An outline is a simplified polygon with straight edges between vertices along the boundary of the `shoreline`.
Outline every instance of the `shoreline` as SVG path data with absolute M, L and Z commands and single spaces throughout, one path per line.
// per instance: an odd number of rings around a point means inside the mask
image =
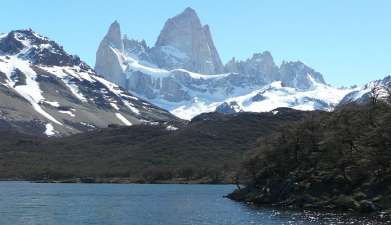
M 314 205 L 306 204 L 302 205 L 298 204 L 294 204 L 293 202 L 280 201 L 269 199 L 268 203 L 260 201 L 260 196 L 256 195 L 260 194 L 253 190 L 249 190 L 248 188 L 244 188 L 240 189 L 236 189 L 224 197 L 234 201 L 249 205 L 256 207 L 263 207 L 270 208 L 270 207 L 278 209 L 306 211 L 314 212 L 327 213 L 344 213 L 354 215 L 377 216 L 380 218 L 384 218 L 390 221 L 391 219 L 391 208 L 374 208 L 370 210 L 363 210 L 358 207 L 356 208 L 329 207 L 328 205 L 320 206 L 322 205 Z M 296 196 L 297 198 L 300 196 Z
M 253 207 L 256 209 L 271 209 L 281 211 L 286 211 L 302 213 L 307 212 L 315 213 L 320 214 L 325 214 L 323 215 L 330 214 L 339 215 L 349 217 L 362 217 L 375 219 L 378 222 L 383 222 L 387 223 L 387 224 L 391 222 L 391 211 L 384 210 L 380 211 L 377 211 L 369 213 L 364 213 L 356 211 L 348 211 L 332 209 L 320 208 L 317 209 L 313 208 L 304 208 L 296 206 L 290 205 L 289 206 L 281 204 L 276 203 L 266 204 L 257 204 L 252 202 L 240 201 L 230 198 L 228 195 L 223 197 L 231 200 L 235 202 L 241 203 L 249 207 Z
M 208 185 L 236 185 L 231 182 L 225 181 L 218 182 L 214 182 L 202 179 L 190 180 L 181 179 L 167 180 L 160 180 L 151 182 L 140 179 L 132 178 L 71 178 L 67 179 L 0 179 L 0 182 L 23 182 L 36 183 L 59 184 L 182 184 L 186 184 L 193 185 L 191 184 Z

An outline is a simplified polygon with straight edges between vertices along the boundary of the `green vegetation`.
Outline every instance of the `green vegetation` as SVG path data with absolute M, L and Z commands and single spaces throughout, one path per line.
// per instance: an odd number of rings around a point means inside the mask
M 245 152 L 255 147 L 257 138 L 269 134 L 288 122 L 300 120 L 311 113 L 282 108 L 276 116 L 271 113 L 244 113 L 232 115 L 224 115 L 216 113 L 204 114 L 193 119 L 187 126 L 176 131 L 169 131 L 159 126 L 147 126 L 113 127 L 57 139 L 42 139 L 24 135 L 5 133 L 1 134 L 0 147 L 0 179 L 14 179 L 75 182 L 165 182 L 186 183 L 190 182 L 205 183 L 217 183 L 232 182 L 232 178 L 238 168 Z
M 369 105 L 358 105 L 354 104 L 343 106 L 331 113 L 323 114 L 313 114 L 303 121 L 289 124 L 278 131 L 266 137 L 261 137 L 256 148 L 248 154 L 242 165 L 242 170 L 239 174 L 242 180 L 245 180 L 246 186 L 229 195 L 231 199 L 249 202 L 260 205 L 262 204 L 314 209 L 347 210 L 365 212 L 391 209 L 391 102 L 377 101 L 378 95 L 372 95 Z
M 345 105 L 338 108 L 333 112 L 305 112 L 284 108 L 278 109 L 276 113 L 241 113 L 230 115 L 215 113 L 204 114 L 194 118 L 187 126 L 175 131 L 168 130 L 163 126 L 150 126 L 145 125 L 126 127 L 112 126 L 108 128 L 62 138 L 52 139 L 40 138 L 13 132 L 0 132 L 0 179 L 18 179 L 48 182 L 52 181 L 71 182 L 112 182 L 121 183 L 136 182 L 161 183 L 240 183 L 245 185 L 228 196 L 232 199 L 263 205 L 273 205 L 314 209 L 346 210 L 368 212 L 391 209 L 391 97 L 379 102 L 375 89 L 369 97 L 367 105 Z

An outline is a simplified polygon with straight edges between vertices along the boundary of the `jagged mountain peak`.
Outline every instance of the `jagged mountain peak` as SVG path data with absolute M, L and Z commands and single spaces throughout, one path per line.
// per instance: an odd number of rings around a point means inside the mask
M 292 87 L 295 87 L 301 89 L 309 89 L 313 87 L 313 83 L 315 82 L 319 83 L 326 84 L 322 74 L 316 71 L 308 66 L 302 62 L 298 60 L 299 61 L 288 61 L 290 62 L 283 61 L 283 62 L 280 67 L 281 80 L 286 84 Z
M 127 54 L 132 56 L 136 58 L 139 58 L 143 56 L 147 57 L 149 54 L 150 49 L 145 40 L 142 40 L 130 39 L 125 35 L 123 39 L 124 51 Z
M 168 21 L 174 21 L 185 20 L 190 22 L 196 22 L 197 24 L 201 24 L 200 19 L 197 13 L 193 8 L 189 7 L 185 8 L 186 9 L 174 17 L 169 19 Z
M 120 27 L 120 25 L 118 21 L 116 20 L 114 20 L 112 24 L 111 25 L 111 26 Z
M 188 41 L 192 42 L 191 38 L 192 32 L 202 32 L 203 28 L 200 20 L 197 14 L 194 9 L 190 8 L 186 8 L 183 12 L 173 17 L 168 19 L 165 24 L 155 44 L 156 47 L 163 46 L 174 44 L 174 47 L 177 44 L 183 44 L 181 43 L 173 43 L 172 38 L 177 35 L 188 36 Z M 173 32 L 178 30 L 181 32 Z
M 389 75 L 381 79 L 372 81 L 366 84 L 361 87 L 356 87 L 350 92 L 340 101 L 339 105 L 343 105 L 351 103 L 364 104 L 370 102 L 371 94 L 372 96 L 371 92 L 375 90 L 379 96 L 378 95 L 379 99 L 383 99 L 388 97 L 387 96 L 390 94 L 389 91 L 391 87 L 391 75 Z
M 24 29 L 14 30 L 7 33 L 1 34 L 4 36 L 0 38 L 2 39 L 5 38 L 5 37 L 17 39 L 19 41 L 23 41 L 25 40 L 31 42 L 31 44 L 39 44 L 48 42 L 49 40 L 48 38 L 41 35 L 35 32 L 30 28 L 28 29 Z
M 281 63 L 281 67 L 286 66 L 299 68 L 303 68 L 306 67 L 306 64 L 299 60 L 291 61 L 285 61 L 285 60 Z
M 106 127 L 111 124 L 127 125 L 148 123 L 153 124 L 162 124 L 177 119 L 166 111 L 130 94 L 115 84 L 104 79 L 76 56 L 70 55 L 57 43 L 31 30 L 15 30 L 0 36 L 0 130 L 10 127 L 22 132 L 45 134 L 49 136 L 70 134 L 98 128 Z
M 244 60 L 236 60 L 236 58 L 232 58 L 225 66 L 225 71 L 228 72 L 240 74 L 248 77 L 253 80 L 253 83 L 262 84 L 266 84 L 280 79 L 279 70 L 278 66 L 276 65 L 272 56 L 269 51 L 265 51 L 261 53 L 254 53 L 251 57 Z
M 276 81 L 282 81 L 285 85 L 303 90 L 307 90 L 313 88 L 314 83 L 319 83 L 326 84 L 322 74 L 316 71 L 300 61 L 283 61 L 281 65 L 277 66 L 274 61 L 272 54 L 268 51 L 265 51 L 261 53 L 254 53 L 251 58 L 249 58 L 243 61 L 237 60 L 233 57 L 225 66 L 226 72 L 232 72 L 247 75 L 256 79 L 260 79 L 261 82 L 268 83 Z
M 226 66 L 233 63 L 241 63 L 254 61 L 255 62 L 264 62 L 262 61 L 273 62 L 274 64 L 274 59 L 270 51 L 262 51 L 264 52 L 257 53 L 253 53 L 253 54 L 251 57 L 244 60 L 237 60 L 236 57 L 233 57 L 227 62 Z
M 112 47 L 122 50 L 123 50 L 123 45 L 121 31 L 120 25 L 118 21 L 116 19 L 110 26 L 108 31 L 104 39 L 109 43 L 113 46 Z
M 250 58 L 243 60 L 232 59 L 224 67 L 213 42 L 209 26 L 203 25 L 194 9 L 188 8 L 179 14 L 167 20 L 154 46 L 150 48 L 142 41 L 123 38 L 124 50 L 120 50 L 107 43 L 104 38 L 98 50 L 96 70 L 109 80 L 142 97 L 170 111 L 181 118 L 189 119 L 193 116 L 203 112 L 214 111 L 217 106 L 221 105 L 220 109 L 228 109 L 224 103 L 237 102 L 244 111 L 263 111 L 282 106 L 310 109 L 322 109 L 329 110 L 342 98 L 346 91 L 333 88 L 325 84 L 322 74 L 317 72 L 300 61 L 294 62 L 285 62 L 280 66 L 275 63 L 272 54 L 268 51 L 253 54 Z M 280 84 L 277 88 L 267 89 L 264 93 L 264 88 L 276 82 Z M 314 94 L 318 88 L 320 95 Z
M 379 80 L 372 81 L 365 85 L 365 88 L 371 88 L 375 86 L 380 86 L 380 87 L 384 86 L 387 87 L 391 87 L 391 75 L 387 75 L 389 76 L 386 76 L 382 79 L 377 79 Z
M 193 15 L 197 16 L 197 14 L 195 10 L 195 9 L 192 8 L 192 7 L 189 7 L 185 8 L 183 12 L 181 14 L 189 15 Z
M 207 74 L 217 74 L 223 72 L 223 66 L 220 57 L 214 44 L 210 29 L 207 25 L 203 26 L 195 10 L 191 8 L 186 8 L 183 12 L 176 16 L 167 20 L 157 40 L 152 52 L 154 56 L 156 64 L 160 67 L 168 69 L 187 69 L 191 71 Z
M 254 53 L 252 57 L 253 58 L 268 58 L 273 59 L 272 55 L 270 51 L 264 51 L 261 53 Z
M 254 53 L 251 58 L 250 58 L 245 61 L 249 62 L 253 62 L 257 64 L 266 64 L 266 65 L 275 67 L 276 66 L 274 60 L 273 56 L 272 55 L 269 51 L 265 51 L 261 53 Z
M 26 29 L 24 30 L 15 30 L 3 35 L 0 40 L 0 54 L 5 55 L 14 55 L 19 58 L 27 60 L 33 64 L 39 65 L 56 66 L 78 66 L 83 69 L 87 70 L 91 69 L 86 63 L 82 62 L 78 56 L 69 54 L 64 50 L 62 46 L 46 37 L 39 34 L 30 29 Z

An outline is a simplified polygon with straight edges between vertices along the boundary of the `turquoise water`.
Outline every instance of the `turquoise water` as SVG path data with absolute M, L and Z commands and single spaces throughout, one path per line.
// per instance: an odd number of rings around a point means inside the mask
M 180 185 L 98 184 L 41 184 L 22 182 L 0 182 L 0 225 L 122 225 L 126 224 L 135 225 L 211 225 L 286 224 L 298 224 L 302 225 L 317 224 L 386 224 L 373 221 L 368 218 L 329 214 L 322 214 L 286 211 L 271 209 L 258 208 L 235 202 L 222 197 L 236 188 L 230 185 Z

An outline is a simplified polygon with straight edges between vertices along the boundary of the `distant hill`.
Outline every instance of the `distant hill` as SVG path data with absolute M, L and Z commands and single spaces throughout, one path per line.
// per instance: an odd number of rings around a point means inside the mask
M 203 180 L 199 182 L 228 182 L 237 169 L 245 152 L 255 147 L 256 141 L 259 137 L 266 136 L 277 130 L 285 124 L 301 120 L 309 115 L 317 114 L 321 112 L 305 112 L 284 108 L 266 113 L 242 113 L 227 115 L 216 113 L 203 114 L 195 118 L 186 126 L 177 130 L 169 127 L 158 125 L 137 125 L 129 127 L 115 127 L 93 131 L 62 138 L 38 138 L 25 135 L 7 134 L 0 141 L 0 179 L 16 179 L 43 180 L 48 179 L 56 180 L 76 178 L 103 178 L 107 180 L 118 178 L 122 178 L 140 182 L 172 181 L 176 179 L 193 180 Z

